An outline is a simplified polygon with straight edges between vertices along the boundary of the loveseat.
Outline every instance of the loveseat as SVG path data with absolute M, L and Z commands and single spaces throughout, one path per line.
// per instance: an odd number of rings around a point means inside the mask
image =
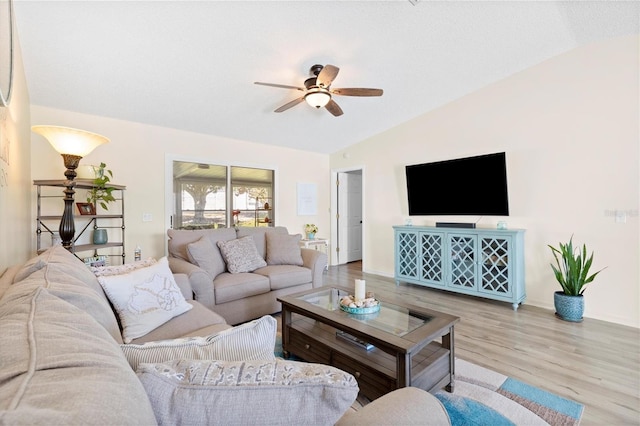
M 229 324 L 236 324 L 280 311 L 281 307 L 277 297 L 321 286 L 323 272 L 327 264 L 327 255 L 319 251 L 299 247 L 300 235 L 289 235 L 286 227 L 241 227 L 198 230 L 168 230 L 168 258 L 172 272 L 186 274 L 189 278 L 196 300 L 225 318 Z M 247 250 L 224 250 L 230 245 L 244 243 Z M 240 266 L 234 264 L 234 256 L 245 261 L 253 259 Z
M 163 261 L 138 262 L 109 270 L 91 271 L 79 260 L 59 245 L 24 263 L 10 268 L 0 276 L 0 425 L 39 425 L 256 424 L 359 424 L 449 424 L 448 416 L 439 401 L 427 392 L 412 387 L 396 390 L 356 411 L 348 408 L 357 393 L 357 382 L 349 374 L 328 366 L 269 358 L 273 355 L 274 319 L 268 316 L 234 327 L 229 326 L 222 317 L 189 298 L 193 292 L 184 276 L 173 276 Z M 139 337 L 138 325 L 127 314 L 153 315 L 153 302 L 167 311 L 181 312 Z M 269 344 L 269 354 L 259 353 L 256 359 L 225 359 Z M 125 300 L 120 293 L 127 280 L 137 283 Z M 213 348 L 219 355 L 205 359 L 196 355 Z

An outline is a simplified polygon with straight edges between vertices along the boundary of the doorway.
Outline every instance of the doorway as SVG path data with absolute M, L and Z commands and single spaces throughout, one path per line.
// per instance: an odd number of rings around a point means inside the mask
M 332 171 L 331 202 L 331 211 L 336 213 L 332 215 L 331 241 L 336 242 L 332 246 L 331 255 L 329 260 L 331 265 L 339 265 L 354 262 L 362 262 L 364 256 L 363 249 L 363 172 L 362 168 Z

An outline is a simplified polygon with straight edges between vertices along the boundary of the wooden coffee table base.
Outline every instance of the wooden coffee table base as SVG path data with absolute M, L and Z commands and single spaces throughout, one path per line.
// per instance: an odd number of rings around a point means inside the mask
M 459 318 L 442 314 L 445 321 L 435 321 L 435 318 L 425 325 L 401 338 L 389 334 L 388 343 L 378 330 L 366 330 L 373 328 L 366 325 L 357 330 L 348 326 L 349 321 L 338 322 L 333 319 L 330 310 L 325 317 L 322 311 L 314 312 L 304 309 L 304 303 L 290 304 L 292 297 L 282 297 L 282 325 L 283 347 L 285 355 L 295 355 L 309 362 L 320 363 L 334 366 L 352 374 L 358 382 L 362 394 L 372 400 L 398 388 L 410 386 L 418 387 L 431 392 L 444 388 L 449 391 L 453 391 L 455 378 L 454 363 L 454 325 Z M 335 336 L 338 330 L 345 331 L 374 345 L 374 349 L 368 350 Z M 397 342 L 406 341 L 404 345 Z

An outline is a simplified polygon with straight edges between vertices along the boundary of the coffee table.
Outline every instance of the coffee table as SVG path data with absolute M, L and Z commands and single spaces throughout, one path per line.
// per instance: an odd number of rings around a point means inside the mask
M 353 314 L 342 311 L 339 306 L 339 298 L 354 292 L 344 287 L 333 286 L 314 289 L 278 298 L 282 305 L 282 338 L 285 357 L 294 355 L 306 361 L 331 365 L 353 374 L 359 385 L 361 394 L 372 400 L 401 387 L 414 386 L 432 392 L 443 388 L 453 392 L 455 378 L 454 363 L 454 324 L 459 321 L 458 317 L 419 307 L 395 297 L 380 300 L 380 311 L 370 314 Z M 348 336 L 344 338 L 340 333 L 346 333 L 361 343 L 355 342 Z

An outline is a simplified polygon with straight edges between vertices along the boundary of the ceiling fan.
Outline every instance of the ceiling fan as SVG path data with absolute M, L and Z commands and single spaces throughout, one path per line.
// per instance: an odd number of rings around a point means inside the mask
M 311 67 L 309 73 L 311 77 L 304 81 L 304 88 L 300 87 L 280 84 L 258 82 L 254 82 L 255 84 L 295 90 L 305 92 L 304 95 L 281 106 L 274 111 L 278 113 L 285 111 L 304 101 L 317 108 L 325 107 L 331 114 L 337 117 L 343 114 L 343 112 L 339 105 L 332 99 L 332 95 L 369 97 L 374 96 L 380 96 L 384 93 L 382 89 L 362 88 L 341 88 L 331 89 L 331 84 L 336 77 L 339 71 L 338 67 L 331 65 L 322 66 L 316 64 Z

